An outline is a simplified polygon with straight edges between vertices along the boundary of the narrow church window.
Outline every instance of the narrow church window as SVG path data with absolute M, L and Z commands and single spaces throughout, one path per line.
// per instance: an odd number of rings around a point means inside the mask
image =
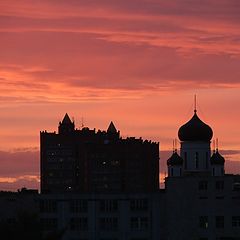
M 208 152 L 206 152 L 206 169 L 208 169 Z
M 184 152 L 184 159 L 185 169 L 187 169 L 187 152 Z
M 196 168 L 197 170 L 199 166 L 199 156 L 197 151 L 195 154 Z

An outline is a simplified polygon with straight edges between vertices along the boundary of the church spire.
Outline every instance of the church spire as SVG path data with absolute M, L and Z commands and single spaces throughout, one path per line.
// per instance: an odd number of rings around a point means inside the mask
M 195 93 L 194 98 L 194 112 L 196 115 L 197 109 L 197 97 Z

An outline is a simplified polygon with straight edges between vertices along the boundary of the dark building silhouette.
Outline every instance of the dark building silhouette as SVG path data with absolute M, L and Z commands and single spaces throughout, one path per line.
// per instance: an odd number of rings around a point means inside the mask
M 240 175 L 226 174 L 224 168 L 225 160 L 218 148 L 211 150 L 212 129 L 199 118 L 195 110 L 192 118 L 178 130 L 178 134 L 181 146 L 180 153 L 175 149 L 167 162 L 168 168 L 168 175 L 165 179 L 165 189 L 158 189 L 158 144 L 133 138 L 122 139 L 119 132 L 111 121 L 107 131 L 97 131 L 86 128 L 79 130 L 75 128 L 74 123 L 66 114 L 63 121 L 59 123 L 58 133 L 41 132 L 41 194 L 37 194 L 35 191 L 23 189 L 17 193 L 0 193 L 0 219 L 2 236 L 8 236 L 8 239 L 14 239 L 25 232 L 30 238 L 34 238 L 34 231 L 29 231 L 25 226 L 29 226 L 40 234 L 43 239 L 82 240 L 213 240 L 240 240 Z M 11 238 L 11 232 L 15 237 Z
M 180 127 L 178 134 L 181 143 L 180 154 L 179 156 L 176 149 L 167 161 L 168 167 L 168 176 L 165 183 L 166 191 L 165 197 L 167 210 L 166 211 L 166 239 L 171 240 L 183 240 L 187 239 L 210 240 L 214 239 L 219 240 L 235 240 L 240 239 L 240 175 L 225 174 L 224 166 L 225 160 L 218 150 L 214 149 L 211 156 L 211 141 L 213 134 L 211 127 L 206 124 L 198 117 L 196 109 L 193 116 L 187 123 Z
M 64 192 L 68 191 L 79 192 L 150 192 L 159 190 L 159 143 L 155 143 L 150 141 L 129 137 L 125 139 L 120 137 L 120 133 L 111 121 L 107 131 L 91 130 L 86 127 L 76 130 L 74 122 L 69 117 L 67 113 L 59 124 L 58 133 L 51 133 L 44 131 L 40 133 L 41 143 L 40 141 L 41 153 L 41 192 Z

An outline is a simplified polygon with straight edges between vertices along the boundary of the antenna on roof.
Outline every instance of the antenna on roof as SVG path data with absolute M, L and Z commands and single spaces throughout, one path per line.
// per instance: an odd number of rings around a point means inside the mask
M 175 152 L 177 152 L 177 139 L 175 137 Z
M 215 153 L 215 140 L 213 140 L 213 153 Z
M 197 111 L 197 97 L 195 93 L 194 98 L 194 113 L 198 112 Z
M 82 116 L 81 121 L 81 126 L 83 129 L 84 125 L 84 120 Z
M 216 138 L 216 151 L 218 151 L 218 138 Z

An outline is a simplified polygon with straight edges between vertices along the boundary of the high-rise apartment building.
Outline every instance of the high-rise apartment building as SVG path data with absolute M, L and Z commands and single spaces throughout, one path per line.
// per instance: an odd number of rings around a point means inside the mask
M 130 137 L 123 139 L 111 121 L 107 131 L 91 130 L 85 127 L 81 129 L 76 129 L 74 122 L 69 117 L 67 113 L 59 125 L 58 132 L 51 133 L 44 131 L 40 132 L 41 143 L 40 141 L 41 155 L 41 192 L 64 192 L 68 191 L 75 192 L 152 192 L 159 190 L 159 143 L 149 141 Z

